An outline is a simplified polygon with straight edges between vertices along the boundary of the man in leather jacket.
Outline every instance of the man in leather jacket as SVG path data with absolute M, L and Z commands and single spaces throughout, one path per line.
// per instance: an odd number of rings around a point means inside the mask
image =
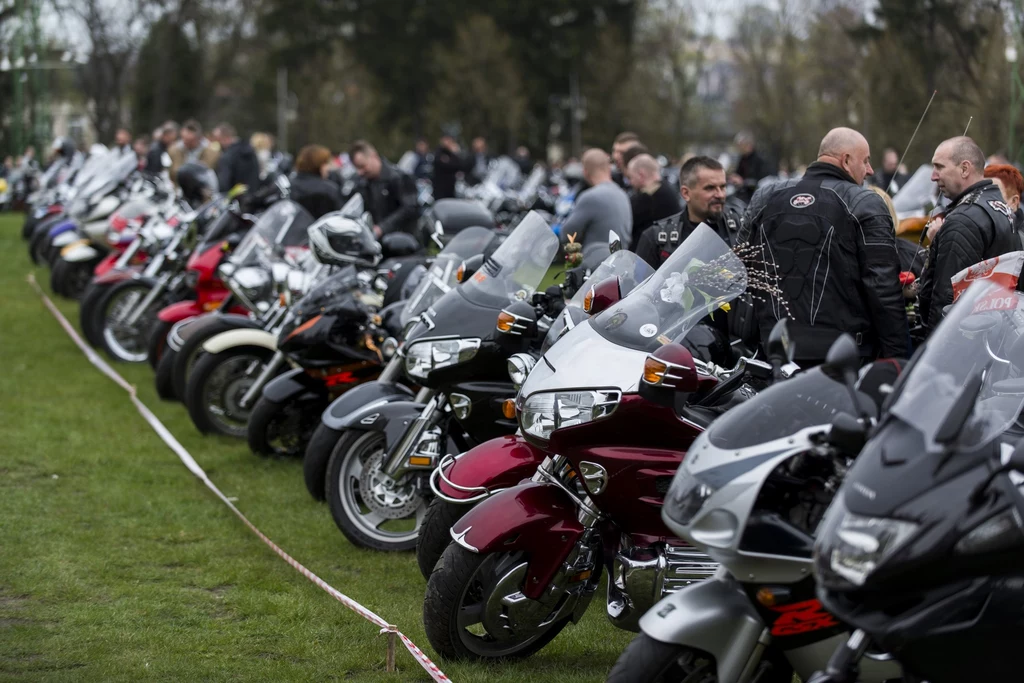
M 805 367 L 822 363 L 831 344 L 843 333 L 852 334 L 865 360 L 881 357 L 903 357 L 909 352 L 909 332 L 900 280 L 900 264 L 892 219 L 881 197 L 863 186 L 865 177 L 872 173 L 869 144 L 861 134 L 845 127 L 831 130 L 820 143 L 818 161 L 810 165 L 803 177 L 760 188 L 754 196 L 744 221 L 741 239 L 748 237 L 756 256 L 748 258 L 749 279 L 770 291 L 756 292 L 754 305 L 763 341 L 778 319 L 790 317 L 790 333 L 795 342 L 797 362 Z
M 686 203 L 682 213 L 667 219 L 653 223 L 641 236 L 636 247 L 636 253 L 653 267 L 658 268 L 693 231 L 702 222 L 713 228 L 725 242 L 732 246 L 736 246 L 736 237 L 740 228 L 743 205 L 737 201 L 730 203 L 726 198 L 726 176 L 724 168 L 718 161 L 709 157 L 698 156 L 688 160 L 680 169 L 680 195 Z
M 419 216 L 418 195 L 415 181 L 392 164 L 382 159 L 376 149 L 367 141 L 358 141 L 352 144 L 349 153 L 352 163 L 364 181 L 364 186 L 360 189 L 363 194 L 366 208 L 374 220 L 374 231 L 376 238 L 392 232 L 413 233 Z
M 217 161 L 216 172 L 219 180 L 220 192 L 227 192 L 237 185 L 245 185 L 251 193 L 260 187 L 260 169 L 259 162 L 254 149 L 248 141 L 239 138 L 236 130 L 230 123 L 221 123 L 213 130 L 213 137 L 220 144 L 221 154 Z
M 970 137 L 957 137 L 945 141 L 938 146 L 932 160 L 933 169 L 932 178 L 942 194 L 952 201 L 929 249 L 929 263 L 923 275 L 919 301 L 922 317 L 926 327 L 933 329 L 942 320 L 944 307 L 953 302 L 952 277 L 965 268 L 986 259 L 1020 249 L 1020 240 L 1013 227 L 1012 212 L 1005 202 L 998 186 L 984 176 L 985 155 Z

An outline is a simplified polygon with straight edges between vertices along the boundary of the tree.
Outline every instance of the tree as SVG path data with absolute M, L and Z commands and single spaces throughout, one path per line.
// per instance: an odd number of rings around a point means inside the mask
M 204 98 L 203 80 L 203 64 L 200 53 L 185 34 L 178 15 L 168 14 L 156 21 L 150 28 L 149 33 L 139 52 L 135 69 L 135 77 L 133 123 L 143 130 L 151 130 L 167 119 L 181 120 L 198 115 Z

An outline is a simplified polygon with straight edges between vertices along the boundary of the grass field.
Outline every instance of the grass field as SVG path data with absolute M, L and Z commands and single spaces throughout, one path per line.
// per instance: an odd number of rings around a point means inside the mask
M 268 680 L 422 681 L 430 679 L 400 646 L 397 674 L 384 672 L 385 641 L 377 629 L 340 605 L 273 554 L 191 475 L 134 410 L 125 393 L 92 367 L 24 282 L 31 269 L 20 233 L 21 217 L 0 214 L 0 482 L 0 679 L 73 681 L 200 680 Z M 161 403 L 155 396 L 149 365 L 117 367 L 220 487 L 263 532 L 325 580 L 395 624 L 432 656 L 420 619 L 424 585 L 411 554 L 389 555 L 355 549 L 337 531 L 325 506 L 313 501 L 304 490 L 300 462 L 265 460 L 251 455 L 244 443 L 198 435 L 180 404 Z M 632 636 L 607 624 L 600 593 L 581 624 L 567 629 L 548 648 L 524 663 L 486 666 L 438 662 L 454 682 L 553 681 L 601 681 Z M 58 300 L 62 312 L 77 325 L 77 304 Z M 36 268 L 36 277 L 47 290 L 48 272 Z

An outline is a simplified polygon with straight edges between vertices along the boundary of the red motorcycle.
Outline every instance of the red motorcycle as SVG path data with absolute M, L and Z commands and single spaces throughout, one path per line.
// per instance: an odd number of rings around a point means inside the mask
M 530 480 L 485 499 L 451 527 L 452 540 L 430 575 L 424 605 L 424 621 L 429 642 L 445 658 L 483 660 L 527 657 L 547 644 L 571 621 L 579 621 L 597 589 L 602 567 L 609 568 L 607 612 L 613 624 L 636 631 L 640 616 L 664 595 L 713 574 L 715 566 L 707 557 L 679 540 L 662 522 L 660 512 L 665 493 L 691 442 L 725 408 L 722 404 L 741 393 L 751 374 L 771 378 L 772 367 L 758 362 L 740 362 L 732 371 L 696 359 L 691 351 L 673 340 L 684 340 L 702 356 L 706 351 L 689 339 L 702 319 L 745 291 L 746 271 L 740 260 L 711 229 L 701 225 L 655 274 L 621 301 L 566 334 L 531 371 L 515 401 L 522 435 L 529 444 L 548 453 Z

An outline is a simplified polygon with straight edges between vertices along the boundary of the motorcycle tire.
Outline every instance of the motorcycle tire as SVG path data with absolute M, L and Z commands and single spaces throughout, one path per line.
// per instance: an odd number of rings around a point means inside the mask
M 372 474 L 366 470 L 367 464 L 379 466 L 385 457 L 385 438 L 383 432 L 347 430 L 333 450 L 326 472 L 324 491 L 334 521 L 345 537 L 357 547 L 390 552 L 405 552 L 415 549 L 419 526 L 413 517 L 411 531 L 406 528 L 410 523 L 409 514 L 415 515 L 420 507 L 425 507 L 425 501 L 411 485 L 396 494 L 394 489 L 390 489 L 383 495 L 395 497 L 404 493 L 406 500 L 391 517 L 382 514 L 366 502 L 368 498 L 361 485 Z M 391 528 L 382 530 L 383 524 L 389 524 Z M 358 479 L 352 476 L 358 472 Z M 369 512 L 363 512 L 364 506 Z
M 173 382 L 173 370 L 176 359 L 176 351 L 168 347 L 166 347 L 157 365 L 154 379 L 156 392 L 159 398 L 166 401 L 176 401 L 180 400 L 175 392 Z
M 245 438 L 247 434 L 247 423 L 252 411 L 241 407 L 237 403 L 250 385 L 245 378 L 255 379 L 261 369 L 254 370 L 244 377 L 238 373 L 246 371 L 253 363 L 266 364 L 274 354 L 264 347 L 252 346 L 240 346 L 215 354 L 205 354 L 196 361 L 186 387 L 185 400 L 189 415 L 197 429 L 202 433 L 214 433 L 236 438 Z
M 147 333 L 147 359 L 149 363 L 155 371 L 158 366 L 159 362 L 167 348 L 167 338 L 174 324 L 157 318 L 153 323 Z
M 551 624 L 535 637 L 529 637 L 518 643 L 507 640 L 494 641 L 471 633 L 460 623 L 464 598 L 474 586 L 477 574 L 488 569 L 490 564 L 514 557 L 506 553 L 472 553 L 456 543 L 451 543 L 441 556 L 429 579 L 423 604 L 423 619 L 427 638 L 435 650 L 446 660 L 467 660 L 488 661 L 522 659 L 531 655 L 543 648 L 564 629 L 571 619 L 571 615 Z M 484 595 L 482 599 L 485 607 L 491 595 Z
M 23 240 L 30 240 L 33 234 L 35 227 L 38 222 L 34 215 L 34 211 L 28 211 L 25 215 L 22 227 L 21 235 Z M 6 206 L 5 211 L 10 206 Z
M 80 302 L 79 315 L 80 327 L 84 337 L 93 347 L 99 347 L 102 341 L 101 334 L 97 329 L 95 316 L 97 315 L 96 308 L 105 295 L 109 285 L 92 283 L 85 291 Z
M 713 657 L 702 651 L 683 645 L 658 641 L 644 633 L 639 633 L 620 656 L 605 683 L 632 683 L 639 681 L 654 683 L 671 683 L 691 680 L 712 683 L 717 681 L 716 664 Z M 793 677 L 793 670 L 784 657 L 770 651 L 768 655 L 762 662 L 768 665 L 757 679 L 759 683 L 790 683 Z
M 344 434 L 344 432 L 332 429 L 321 423 L 316 428 L 306 447 L 303 459 L 303 472 L 305 485 L 311 496 L 318 501 L 325 501 L 325 482 L 327 469 L 333 450 Z
M 283 458 L 291 458 L 302 457 L 314 430 L 320 423 L 320 416 L 328 404 L 322 399 L 311 397 L 297 397 L 285 402 L 272 401 L 261 395 L 252 410 L 247 424 L 247 436 L 249 447 L 254 454 L 266 457 L 271 456 Z
M 118 297 L 131 296 L 131 289 L 140 290 L 134 304 L 141 302 L 153 287 L 152 283 L 144 279 L 133 279 L 120 282 L 107 289 L 105 296 L 96 309 L 97 327 L 100 331 L 101 347 L 106 354 L 115 360 L 128 363 L 141 363 L 146 361 L 148 356 L 148 340 L 145 333 L 156 319 L 156 315 L 163 305 L 159 298 L 153 302 L 138 322 L 134 334 L 130 338 L 122 338 L 115 334 L 111 324 L 112 306 L 118 302 Z
M 202 348 L 204 342 L 219 333 L 225 331 L 222 327 L 215 329 L 208 329 L 204 334 L 194 334 L 186 339 L 175 355 L 175 361 L 172 372 L 173 391 L 177 399 L 184 402 L 191 374 L 199 360 L 206 355 Z
M 450 532 L 451 528 L 461 517 L 472 509 L 472 504 L 461 505 L 448 502 L 439 498 L 434 498 L 430 503 L 420 526 L 416 549 L 417 564 L 424 579 L 428 580 L 442 554 L 452 542 Z
M 43 227 L 38 225 L 30 240 L 28 249 L 30 258 L 33 263 L 37 265 L 43 265 L 47 263 L 46 257 L 50 244 L 48 230 L 40 228 Z
M 54 265 L 50 274 L 50 283 L 52 291 L 61 296 L 71 299 L 80 299 L 92 279 L 95 262 L 80 262 L 72 263 L 59 258 Z

